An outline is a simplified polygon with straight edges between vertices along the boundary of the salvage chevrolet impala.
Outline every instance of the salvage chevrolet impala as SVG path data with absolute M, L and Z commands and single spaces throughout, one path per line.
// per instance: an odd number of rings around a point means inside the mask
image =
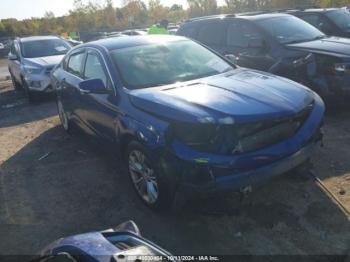
M 68 131 L 75 125 L 116 149 L 127 162 L 129 175 L 138 195 L 150 208 L 161 209 L 176 205 L 197 194 L 206 194 L 225 191 L 238 191 L 248 187 L 253 187 L 273 177 L 284 173 L 308 161 L 321 138 L 320 129 L 324 112 L 324 103 L 316 93 L 297 83 L 266 73 L 240 68 L 201 45 L 183 37 L 173 36 L 137 36 L 128 38 L 107 39 L 81 45 L 72 49 L 52 72 L 52 83 L 57 91 L 57 103 L 59 115 L 64 129 Z

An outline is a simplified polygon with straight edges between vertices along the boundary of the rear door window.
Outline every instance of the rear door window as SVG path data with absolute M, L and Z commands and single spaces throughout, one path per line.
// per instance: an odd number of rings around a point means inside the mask
M 313 14 L 305 14 L 301 16 L 301 18 L 310 24 L 316 27 L 317 28 L 319 28 L 320 19 L 319 15 Z
M 196 38 L 197 27 L 194 25 L 187 25 L 189 26 L 184 26 L 181 30 L 180 28 L 179 35 L 180 35 L 190 38 Z
M 107 85 L 107 76 L 104 70 L 103 63 L 102 65 L 101 61 L 96 53 L 92 52 L 89 52 L 87 56 L 84 73 L 84 78 L 87 79 L 101 79 L 104 83 L 106 87 Z
M 208 45 L 209 46 L 215 45 L 219 45 L 223 44 L 223 40 L 225 31 L 225 25 L 224 23 L 220 21 L 221 22 L 213 22 L 201 25 L 199 29 L 197 39 L 201 42 Z
M 248 23 L 242 22 L 233 22 L 235 23 L 231 23 L 228 25 L 227 36 L 227 45 L 230 46 L 242 48 L 247 48 L 251 47 L 250 45 L 256 41 L 262 41 L 263 37 L 261 33 L 252 25 Z
M 324 17 L 320 15 L 316 14 L 305 14 L 300 17 L 300 18 L 317 28 L 321 31 L 326 34 L 331 34 L 332 30 L 332 26 L 328 20 Z

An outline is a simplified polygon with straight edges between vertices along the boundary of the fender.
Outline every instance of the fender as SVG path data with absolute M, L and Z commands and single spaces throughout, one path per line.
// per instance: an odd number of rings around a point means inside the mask
M 166 142 L 164 135 L 164 130 L 168 128 L 169 124 L 163 121 L 159 121 L 161 125 L 156 126 L 147 124 L 137 120 L 128 115 L 124 115 L 117 119 L 116 120 L 116 141 L 120 149 L 122 149 L 125 142 L 125 140 L 135 139 L 152 150 L 156 149 L 160 147 L 165 146 Z

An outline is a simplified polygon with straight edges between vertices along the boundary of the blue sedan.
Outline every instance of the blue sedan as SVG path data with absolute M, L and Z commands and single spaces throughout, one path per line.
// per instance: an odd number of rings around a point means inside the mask
M 77 46 L 70 51 L 52 73 L 52 83 L 57 91 L 58 112 L 64 129 L 68 132 L 74 124 L 112 148 L 127 162 L 129 175 L 138 195 L 151 208 L 160 209 L 179 205 L 194 195 L 243 190 L 254 187 L 276 176 L 284 173 L 308 161 L 322 138 L 321 127 L 325 108 L 322 99 L 308 88 L 289 80 L 269 74 L 239 67 L 200 44 L 183 37 L 173 36 L 137 36 L 128 38 L 106 39 Z

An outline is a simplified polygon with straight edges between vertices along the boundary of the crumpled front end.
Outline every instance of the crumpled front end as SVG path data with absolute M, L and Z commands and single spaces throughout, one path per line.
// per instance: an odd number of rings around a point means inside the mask
M 31 72 L 25 71 L 24 78 L 29 89 L 30 90 L 36 92 L 43 92 L 50 93 L 54 91 L 53 86 L 52 88 L 50 76 L 51 72 L 54 67 L 55 66 L 45 66 L 47 67 L 43 67 L 40 71 L 36 72 Z
M 342 57 L 333 57 L 325 55 L 317 55 L 316 58 L 317 70 L 317 74 L 314 80 L 314 85 L 319 87 L 320 91 L 329 97 L 336 96 L 343 99 L 343 96 L 350 96 L 350 58 Z
M 199 192 L 205 193 L 223 191 L 238 191 L 247 186 L 255 186 L 275 176 L 280 175 L 300 165 L 309 159 L 322 138 L 321 128 L 324 111 L 324 103 L 316 94 L 314 101 L 301 111 L 296 114 L 273 120 L 260 121 L 249 126 L 227 125 L 218 126 L 209 131 L 205 126 L 195 128 L 181 127 L 171 127 L 168 136 L 169 148 L 160 155 L 163 170 L 179 177 L 179 189 L 180 194 Z

